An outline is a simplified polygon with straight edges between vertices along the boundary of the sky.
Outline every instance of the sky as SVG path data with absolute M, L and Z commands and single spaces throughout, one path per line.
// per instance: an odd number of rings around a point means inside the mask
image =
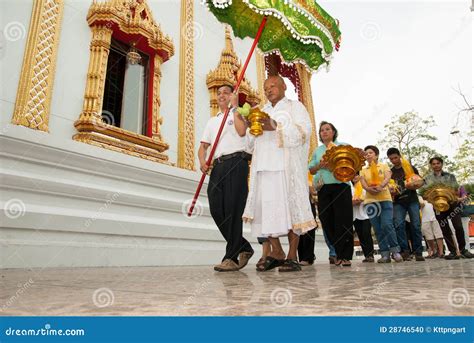
M 462 141 L 462 134 L 468 130 L 471 118 L 467 115 L 458 117 L 458 107 L 463 104 L 462 99 L 454 90 L 460 87 L 471 101 L 473 86 L 473 14 L 470 10 L 471 0 L 428 1 L 390 1 L 386 0 L 360 1 L 319 0 L 319 4 L 335 18 L 339 19 L 342 38 L 340 51 L 335 53 L 329 71 L 322 70 L 312 76 L 312 86 L 316 123 L 325 120 L 334 123 L 339 132 L 340 140 L 362 148 L 367 145 L 376 143 L 382 136 L 383 127 L 393 116 L 414 110 L 424 117 L 432 115 L 437 124 L 430 132 L 439 138 L 430 147 L 452 157 Z M 454 128 L 460 130 L 461 134 L 450 135 Z

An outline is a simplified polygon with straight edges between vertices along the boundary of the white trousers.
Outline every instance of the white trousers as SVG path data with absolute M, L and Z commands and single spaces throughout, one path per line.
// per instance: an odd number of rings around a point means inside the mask
M 251 223 L 251 227 L 252 235 L 256 237 L 277 237 L 287 235 L 292 228 L 291 219 L 288 201 L 286 181 L 284 171 L 262 171 L 257 173 L 255 192 L 255 208 L 254 217 Z

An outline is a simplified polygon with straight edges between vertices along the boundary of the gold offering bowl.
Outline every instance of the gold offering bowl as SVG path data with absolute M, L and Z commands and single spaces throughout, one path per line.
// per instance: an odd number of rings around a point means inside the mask
M 250 122 L 250 133 L 255 136 L 259 136 L 263 134 L 263 129 L 262 120 L 265 119 L 269 118 L 268 114 L 262 111 L 258 108 L 253 108 L 255 109 L 251 109 L 249 114 L 247 118 Z
M 458 200 L 456 191 L 452 188 L 444 185 L 438 185 L 431 188 L 425 192 L 424 196 L 427 201 L 430 202 L 437 211 L 442 212 L 449 210 L 451 204 L 457 202 Z
M 357 172 L 361 170 L 365 162 L 364 152 L 361 149 L 355 148 L 350 145 L 342 145 L 338 146 L 335 146 L 326 151 L 321 160 L 327 161 L 329 170 L 331 171 L 336 179 L 342 182 L 347 182 L 353 179 Z

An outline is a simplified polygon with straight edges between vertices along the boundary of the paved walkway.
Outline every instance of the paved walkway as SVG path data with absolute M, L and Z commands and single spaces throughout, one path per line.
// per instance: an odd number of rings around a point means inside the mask
M 228 273 L 217 273 L 209 266 L 183 267 L 64 268 L 27 270 L 23 269 L 0 270 L 0 315 L 53 315 L 80 316 L 84 315 L 141 316 L 227 316 L 296 315 L 309 316 L 436 315 L 474 315 L 474 260 L 447 261 L 443 260 L 425 261 L 427 262 L 407 262 L 389 265 L 367 264 L 356 261 L 351 268 L 335 267 L 322 262 L 308 267 L 297 273 L 280 273 L 276 271 L 257 273 L 252 263 L 240 272 Z M 250 261 L 256 263 L 255 257 Z

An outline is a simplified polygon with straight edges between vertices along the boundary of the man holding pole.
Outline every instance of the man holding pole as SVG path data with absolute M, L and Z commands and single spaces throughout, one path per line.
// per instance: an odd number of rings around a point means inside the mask
M 246 122 L 236 110 L 237 102 L 237 96 L 233 94 L 234 88 L 228 85 L 223 85 L 218 88 L 217 99 L 220 112 L 209 120 L 205 129 L 198 152 L 200 163 L 200 168 L 203 173 L 207 173 L 210 167 L 206 161 L 207 149 L 214 146 L 218 131 L 224 117 L 224 114 L 232 100 L 232 109 L 225 124 L 214 155 L 213 165 L 207 190 L 211 215 L 227 243 L 226 252 L 221 263 L 215 266 L 214 270 L 221 272 L 236 271 L 246 266 L 254 252 L 250 244 L 243 236 L 243 228 L 242 216 L 247 198 L 248 190 L 247 182 L 249 170 L 248 162 L 252 157 L 246 150 L 246 140 L 245 136 L 247 127 Z

